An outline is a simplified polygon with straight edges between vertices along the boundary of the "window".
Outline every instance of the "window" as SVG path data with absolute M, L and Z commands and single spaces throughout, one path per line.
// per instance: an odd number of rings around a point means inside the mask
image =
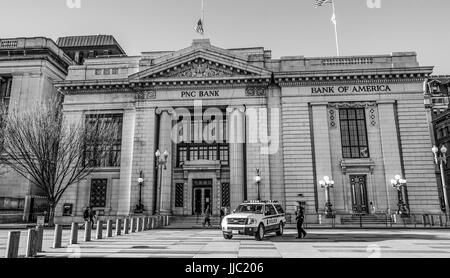
M 221 203 L 222 207 L 229 207 L 230 205 L 230 184 L 228 183 L 222 183 L 221 188 L 221 194 L 222 198 Z
M 284 212 L 284 211 L 281 205 L 280 204 L 276 204 L 278 205 L 275 205 L 276 209 L 277 210 L 279 214 L 283 214 Z
M 229 144 L 211 144 L 201 143 L 197 144 L 193 143 L 191 144 L 181 143 L 177 145 L 177 167 L 180 167 L 185 161 L 206 160 L 220 160 L 222 165 L 229 165 Z
M 102 69 L 96 69 L 95 71 L 95 75 L 101 75 L 102 73 Z
M 0 103 L 5 105 L 6 107 L 6 109 L 8 109 L 10 102 L 11 93 L 12 85 L 12 78 L 10 77 L 6 78 L 4 77 L 0 77 Z
M 92 179 L 91 184 L 91 185 L 90 206 L 95 207 L 106 207 L 106 203 L 107 183 L 107 179 Z
M 111 70 L 109 69 L 104 69 L 104 75 L 110 75 Z
M 99 151 L 95 144 L 95 143 L 87 145 L 84 153 L 85 157 L 85 161 L 92 161 L 96 167 L 120 167 L 121 150 L 122 124 L 123 118 L 122 114 L 95 114 L 93 115 L 86 115 L 86 125 L 94 125 L 99 122 L 112 123 L 116 131 L 117 137 L 113 145 L 110 150 L 107 150 L 107 154 L 103 157 L 98 157 L 97 152 Z
M 176 183 L 175 201 L 175 207 L 183 207 L 184 205 L 184 184 L 182 183 Z
M 342 152 L 343 158 L 369 158 L 369 150 L 368 145 L 366 124 L 365 113 L 365 108 L 351 108 L 349 109 L 339 109 L 340 121 L 341 132 Z
M 274 205 L 265 205 L 265 211 L 266 215 L 276 215 L 277 213 L 274 207 L 272 206 Z
M 117 75 L 119 71 L 119 69 L 117 68 L 113 68 L 112 70 L 112 74 L 115 75 Z

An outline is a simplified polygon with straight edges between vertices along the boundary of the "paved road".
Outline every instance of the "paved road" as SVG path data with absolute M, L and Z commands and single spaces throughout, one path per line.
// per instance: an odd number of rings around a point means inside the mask
M 133 257 L 140 258 L 144 257 L 207 258 L 264 258 L 268 257 L 283 258 L 298 258 L 302 257 L 317 258 L 330 258 L 341 257 L 364 258 L 376 257 L 387 258 L 416 258 L 427 257 L 450 258 L 450 230 L 310 230 L 306 239 L 295 239 L 295 230 L 286 230 L 284 237 L 268 236 L 262 241 L 255 241 L 252 237 L 236 236 L 231 240 L 225 240 L 222 236 L 220 230 L 211 229 L 199 230 L 192 229 L 188 230 L 164 229 L 162 230 L 153 230 L 88 242 L 82 242 L 83 232 L 79 230 L 79 244 L 74 246 L 68 246 L 69 236 L 69 230 L 63 230 L 63 249 L 51 249 L 53 233 L 51 230 L 46 230 L 44 236 L 44 252 L 38 255 L 44 257 Z M 0 257 L 4 257 L 7 234 L 7 230 L 0 230 Z M 19 255 L 25 255 L 26 231 L 22 231 Z

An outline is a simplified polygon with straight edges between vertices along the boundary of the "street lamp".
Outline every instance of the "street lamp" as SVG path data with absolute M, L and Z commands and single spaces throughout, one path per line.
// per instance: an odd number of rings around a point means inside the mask
M 330 194 L 329 190 L 330 188 L 334 188 L 334 181 L 332 180 L 327 176 L 325 176 L 324 179 L 319 181 L 319 184 L 322 186 L 320 187 L 325 189 L 326 204 L 325 202 L 325 214 L 327 218 L 334 218 L 333 210 L 332 209 L 332 205 L 330 199 Z
M 254 178 L 257 185 L 257 198 L 258 200 L 262 199 L 260 197 L 260 184 L 261 180 L 260 171 L 259 169 L 256 169 L 257 174 L 256 174 L 255 178 Z
M 447 186 L 445 180 L 445 174 L 443 166 L 443 164 L 447 164 L 446 154 L 447 150 L 447 148 L 443 145 L 440 150 L 435 146 L 432 147 L 432 151 L 434 155 L 434 160 L 437 165 L 439 165 L 440 169 L 442 187 L 443 191 L 445 206 L 445 210 L 446 218 L 447 220 L 447 215 L 450 211 L 450 207 L 448 198 L 447 193 Z
M 402 179 L 400 175 L 396 175 L 393 180 L 392 178 L 391 180 L 391 184 L 398 192 L 398 207 L 397 214 L 400 214 L 402 218 L 407 217 L 409 217 L 409 213 L 406 207 L 406 196 L 405 192 L 406 186 L 406 180 Z
M 144 181 L 143 176 L 143 174 L 141 170 L 140 173 L 139 177 L 137 181 L 138 181 L 139 189 L 139 203 L 140 204 L 136 205 L 135 213 L 142 213 L 144 210 L 144 205 L 142 203 L 142 189 Z
M 162 155 L 158 148 L 155 154 L 156 158 L 156 166 L 158 170 L 159 181 L 158 186 L 158 190 L 159 194 L 158 196 L 159 200 L 157 202 L 156 212 L 159 214 L 160 212 L 161 204 L 161 200 L 162 192 L 161 194 L 162 176 L 162 171 L 163 169 L 166 170 L 167 159 L 168 159 L 169 154 L 166 149 Z

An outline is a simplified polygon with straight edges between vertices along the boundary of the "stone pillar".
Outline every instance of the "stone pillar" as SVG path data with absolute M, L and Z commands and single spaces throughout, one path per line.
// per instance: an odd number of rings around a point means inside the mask
M 5 258 L 17 258 L 18 256 L 19 245 L 20 237 L 20 231 L 10 231 L 8 234 L 8 239 L 6 249 Z
M 28 257 L 33 257 L 36 255 L 37 251 L 37 241 L 39 236 L 38 235 L 38 231 L 35 229 L 29 229 L 28 231 L 28 235 L 26 249 L 26 253 L 25 257 L 30 258 Z
M 121 234 L 121 230 L 122 226 L 121 228 L 122 224 L 121 226 L 122 222 L 121 219 L 117 219 L 116 221 L 116 225 L 115 230 L 116 228 L 116 234 L 115 232 L 116 236 L 122 235 Z
M 325 190 L 319 184 L 319 180 L 323 180 L 324 176 L 328 176 L 333 179 L 333 176 L 331 162 L 331 155 L 330 140 L 328 124 L 327 103 L 311 103 L 314 129 L 313 133 L 314 139 L 314 150 L 316 161 L 316 167 L 317 179 L 314 184 L 317 186 L 318 198 L 318 204 L 319 212 L 325 212 L 326 194 Z M 334 210 L 335 204 L 333 198 L 333 192 L 330 192 L 330 201 L 332 202 Z
M 172 148 L 172 120 L 173 108 L 157 108 L 156 113 L 160 115 L 159 145 L 159 149 L 162 155 L 166 149 L 169 153 L 167 160 L 166 167 L 163 166 L 161 171 L 157 174 L 163 175 L 160 178 L 158 175 L 158 187 L 156 199 L 157 204 L 156 205 L 157 209 L 162 214 L 171 214 L 171 202 L 172 180 L 172 164 L 171 157 L 173 157 Z
M 77 223 L 73 222 L 71 226 L 70 245 L 71 244 L 77 244 L 78 240 L 78 228 L 79 228 Z
M 53 248 L 61 248 L 62 238 L 62 225 L 56 224 L 55 226 L 54 237 Z
M 245 131 L 245 108 L 242 106 L 229 106 L 227 109 L 227 122 L 229 133 L 228 132 L 229 152 L 230 180 L 230 205 L 232 209 L 237 207 L 244 199 L 244 178 L 245 180 L 244 171 L 244 153 Z
M 121 167 L 120 174 L 120 184 L 118 206 L 118 215 L 128 215 L 130 212 L 131 206 L 130 202 L 131 198 L 131 193 L 132 179 L 131 181 L 132 173 L 133 149 L 134 142 L 135 120 L 135 109 L 128 109 L 124 111 L 123 120 L 122 134 L 121 159 L 120 163 Z
M 100 220 L 98 220 L 97 223 L 96 235 L 96 239 L 102 239 L 103 235 L 103 222 Z
M 394 178 L 395 175 L 401 175 L 404 179 L 402 173 L 398 140 L 397 131 L 397 126 L 395 121 L 394 102 L 392 101 L 382 102 L 378 101 L 379 121 L 382 151 L 385 176 L 385 186 L 386 202 L 382 202 L 387 204 L 386 211 L 394 212 L 399 208 L 397 207 L 398 199 L 397 190 L 391 186 L 390 180 Z
M 112 237 L 112 232 L 113 220 L 109 219 L 107 222 L 107 232 L 106 230 L 107 237 Z
M 130 223 L 131 230 L 130 228 L 131 232 L 132 233 L 136 232 L 136 222 L 137 218 L 133 217 L 131 219 L 131 225 Z
M 84 240 L 86 242 L 91 241 L 91 235 L 92 225 L 90 221 L 85 221 L 85 225 Z
M 124 223 L 124 234 L 129 234 L 130 223 L 130 219 L 129 218 L 125 218 Z
M 267 104 L 268 108 L 268 128 L 270 135 L 270 141 L 269 148 L 270 152 L 269 157 L 270 185 L 271 198 L 280 202 L 281 202 L 283 207 L 286 208 L 286 198 L 284 182 L 283 152 L 282 145 L 282 134 L 281 111 L 281 88 L 278 86 L 270 86 L 268 92 Z

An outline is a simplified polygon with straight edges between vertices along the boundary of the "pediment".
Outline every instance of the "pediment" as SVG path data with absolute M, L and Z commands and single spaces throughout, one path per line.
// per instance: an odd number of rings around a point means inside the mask
M 180 53 L 175 52 L 169 55 L 165 58 L 159 58 L 154 65 L 129 77 L 130 81 L 169 80 L 186 80 L 199 79 L 203 80 L 237 78 L 271 78 L 271 72 L 265 69 L 250 64 L 240 57 L 231 54 L 222 49 L 219 51 L 213 47 L 207 47 L 203 48 L 190 50 L 192 51 L 181 50 Z

